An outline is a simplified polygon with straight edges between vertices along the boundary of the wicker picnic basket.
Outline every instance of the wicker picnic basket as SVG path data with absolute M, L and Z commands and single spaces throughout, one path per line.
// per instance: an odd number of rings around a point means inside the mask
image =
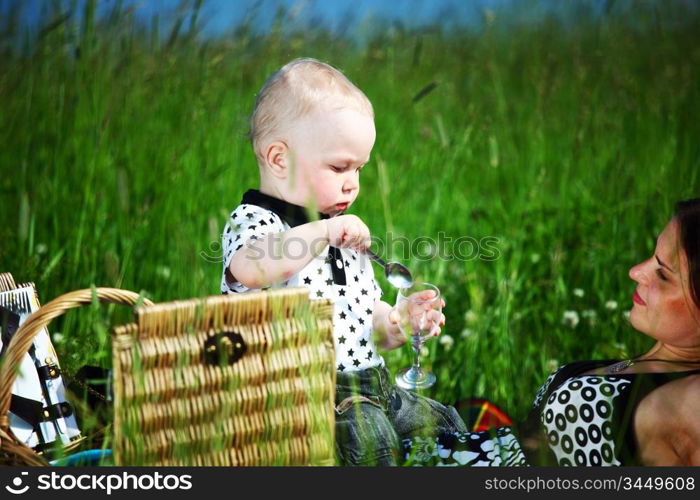
M 307 288 L 297 288 L 156 304 L 142 298 L 144 305 L 135 309 L 136 322 L 113 329 L 114 411 L 114 459 L 120 465 L 334 465 L 334 428 L 335 356 L 332 335 L 332 303 L 328 301 L 309 301 Z M 91 303 L 94 295 L 102 302 L 136 305 L 140 297 L 134 292 L 108 288 L 71 292 L 54 299 L 29 316 L 12 337 L 0 368 L 0 465 L 48 465 L 47 460 L 13 436 L 8 417 L 12 387 L 19 361 L 32 343 L 34 336 L 52 320 L 72 308 Z M 10 274 L 0 274 L 0 286 L 10 289 L 16 287 Z
M 0 273 L 0 291 L 4 291 L 11 290 L 17 288 L 13 277 L 11 273 Z
M 114 459 L 117 465 L 334 465 L 334 428 L 335 356 L 332 335 L 332 303 L 328 301 L 309 301 L 307 288 L 290 288 L 230 296 L 221 296 L 158 304 L 154 306 L 136 308 L 136 323 L 115 328 L 113 346 L 115 409 Z
M 13 335 L 3 356 L 0 368 L 0 465 L 49 465 L 45 458 L 16 438 L 10 426 L 9 412 L 13 386 L 21 360 L 32 344 L 36 335 L 53 319 L 61 315 L 67 310 L 91 303 L 95 295 L 100 302 L 136 305 L 140 300 L 145 304 L 153 304 L 148 300 L 131 291 L 109 288 L 97 288 L 75 291 L 62 295 L 46 304 L 29 316 Z M 0 292 L 17 288 L 11 274 L 3 272 L 0 276 Z

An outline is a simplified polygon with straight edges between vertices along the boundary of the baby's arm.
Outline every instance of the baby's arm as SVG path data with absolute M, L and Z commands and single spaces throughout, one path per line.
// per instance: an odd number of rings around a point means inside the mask
M 377 347 L 383 350 L 391 350 L 399 347 L 406 343 L 406 338 L 398 327 L 398 314 L 393 309 L 391 305 L 386 302 L 380 300 L 375 303 L 373 314 L 373 330 Z
M 358 217 L 351 215 L 343 215 L 328 219 L 316 221 L 298 226 L 283 232 L 271 233 L 261 238 L 250 240 L 238 251 L 233 256 L 228 268 L 235 281 L 248 288 L 260 288 L 273 285 L 289 279 L 300 271 L 328 245 L 355 249 L 361 251 L 369 246 L 369 231 L 366 226 Z

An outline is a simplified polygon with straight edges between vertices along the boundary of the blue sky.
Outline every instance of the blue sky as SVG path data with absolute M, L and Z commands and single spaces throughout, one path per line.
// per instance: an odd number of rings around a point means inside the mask
M 373 24 L 373 19 L 382 18 L 400 22 L 407 26 L 417 26 L 438 20 L 444 24 L 477 26 L 482 22 L 484 10 L 517 9 L 519 20 L 536 19 L 546 12 L 560 11 L 566 5 L 571 6 L 574 0 L 204 0 L 204 5 L 200 18 L 200 32 L 207 36 L 222 35 L 249 17 L 258 30 L 265 31 L 271 24 L 275 14 L 280 7 L 291 13 L 294 25 L 304 26 L 321 24 L 334 31 L 351 32 L 364 23 Z M 139 18 L 148 22 L 156 13 L 166 28 L 175 18 L 181 0 L 124 0 L 123 5 L 134 8 Z M 46 9 L 54 2 L 50 0 L 0 0 L 0 15 L 12 5 L 23 5 L 23 21 L 35 27 L 42 9 Z M 117 4 L 117 0 L 99 0 L 98 13 L 108 12 Z M 587 0 L 599 9 L 605 4 L 606 0 Z M 82 11 L 85 0 L 77 0 L 78 16 Z M 68 6 L 73 2 L 62 0 L 62 4 Z
M 204 27 L 205 31 L 211 33 L 220 33 L 242 21 L 246 15 L 254 15 L 256 26 L 263 30 L 270 25 L 278 8 L 282 7 L 294 15 L 295 21 L 303 25 L 318 20 L 333 30 L 343 30 L 349 15 L 356 23 L 376 17 L 400 21 L 407 25 L 415 26 L 433 20 L 449 9 L 452 18 L 465 22 L 476 22 L 480 19 L 482 8 L 494 8 L 509 2 L 505 0 L 378 0 L 264 0 L 260 1 L 238 0 L 231 1 L 221 0 L 207 0 L 202 16 L 206 23 Z M 143 3 L 143 13 L 158 12 L 165 12 L 173 2 L 166 0 L 154 0 Z

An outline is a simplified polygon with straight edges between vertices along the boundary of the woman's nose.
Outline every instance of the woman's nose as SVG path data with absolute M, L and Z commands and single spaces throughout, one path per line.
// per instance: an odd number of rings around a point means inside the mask
M 629 277 L 633 280 L 641 284 L 646 281 L 645 264 L 649 261 L 645 261 L 632 267 L 629 271 Z

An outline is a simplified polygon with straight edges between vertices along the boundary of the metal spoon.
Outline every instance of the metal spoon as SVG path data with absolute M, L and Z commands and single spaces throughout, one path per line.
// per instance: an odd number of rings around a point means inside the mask
M 403 265 L 397 262 L 393 262 L 387 263 L 381 258 L 369 249 L 366 249 L 365 252 L 371 259 L 383 267 L 388 282 L 396 288 L 405 288 L 411 286 L 413 282 L 412 276 L 409 270 Z

